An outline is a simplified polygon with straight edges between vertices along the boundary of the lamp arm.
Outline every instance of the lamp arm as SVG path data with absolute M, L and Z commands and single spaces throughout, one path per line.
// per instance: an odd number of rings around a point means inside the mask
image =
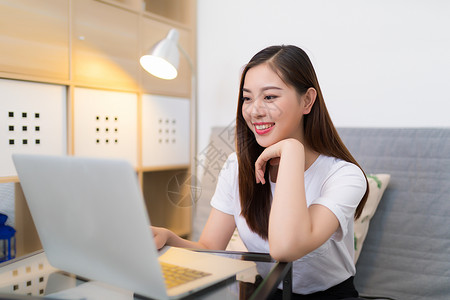
M 177 43 L 177 46 L 180 51 L 185 57 L 188 62 L 190 69 L 191 67 L 191 72 L 194 74 L 196 74 L 196 71 L 194 67 L 193 61 L 191 59 L 189 55 L 179 43 Z
M 197 135 L 197 121 L 196 123 L 197 115 L 197 77 L 196 70 L 194 66 L 193 62 L 189 55 L 179 43 L 177 43 L 177 47 L 186 59 L 188 63 L 191 70 L 191 95 L 192 99 L 191 104 L 191 114 L 190 118 L 191 122 L 191 136 L 194 135 L 194 141 L 190 143 L 190 151 L 192 156 L 190 169 L 192 174 L 191 179 L 191 194 L 193 209 L 196 210 L 196 204 L 198 200 L 197 198 L 199 194 L 199 184 L 197 176 L 198 171 L 197 168 L 195 156 L 197 155 L 197 141 L 196 143 Z

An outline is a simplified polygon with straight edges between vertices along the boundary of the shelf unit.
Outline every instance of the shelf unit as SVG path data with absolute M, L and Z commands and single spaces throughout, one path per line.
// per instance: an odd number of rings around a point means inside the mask
M 139 66 L 139 57 L 156 42 L 165 37 L 170 28 L 176 28 L 180 33 L 180 44 L 195 65 L 196 57 L 196 0 L 0 0 L 0 71 L 0 80 L 11 80 L 63 86 L 65 90 L 67 134 L 65 154 L 76 155 L 82 152 L 79 146 L 81 133 L 74 132 L 82 119 L 77 111 L 81 101 L 80 91 L 89 90 L 94 92 L 132 95 L 136 102 L 134 126 L 136 136 L 133 154 L 135 158 L 134 164 L 153 225 L 170 228 L 180 235 L 188 237 L 191 232 L 191 207 L 183 202 L 191 193 L 187 184 L 174 200 L 169 194 L 170 182 L 173 178 L 188 178 L 194 173 L 192 147 L 195 142 L 195 101 L 192 97 L 192 71 L 186 58 L 180 54 L 179 76 L 171 81 L 154 78 Z M 149 155 L 142 151 L 149 137 L 142 135 L 148 116 L 142 114 L 143 103 L 146 97 L 155 96 L 162 98 L 176 98 L 187 103 L 188 111 L 189 138 L 187 143 L 174 145 L 178 150 L 190 153 L 186 161 L 170 163 L 163 165 L 145 165 L 142 158 Z M 15 182 L 15 222 L 18 257 L 41 248 L 40 242 L 35 229 L 17 176 L 0 176 L 0 183 Z M 121 130 L 111 126 L 111 130 Z

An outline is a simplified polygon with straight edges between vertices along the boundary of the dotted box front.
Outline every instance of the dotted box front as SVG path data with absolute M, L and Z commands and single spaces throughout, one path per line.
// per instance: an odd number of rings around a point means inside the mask
M 188 165 L 190 161 L 190 104 L 188 99 L 164 96 L 144 95 L 142 103 L 142 153 L 143 167 L 159 167 L 179 165 Z
M 0 150 L 0 177 L 18 176 L 16 172 L 12 159 L 12 153 L 20 153 L 54 155 L 63 155 L 67 153 L 67 117 L 66 108 L 67 90 L 65 86 L 47 84 L 14 80 L 0 79 Z
M 127 159 L 133 166 L 137 167 L 137 95 L 132 93 L 99 90 L 84 88 L 75 88 L 74 93 L 74 151 L 76 156 L 83 156 Z

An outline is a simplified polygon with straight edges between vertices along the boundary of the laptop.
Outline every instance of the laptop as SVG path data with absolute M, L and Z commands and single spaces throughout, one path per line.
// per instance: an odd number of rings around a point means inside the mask
M 160 256 L 154 242 L 146 207 L 138 182 L 136 172 L 128 161 L 120 160 L 64 156 L 53 156 L 14 154 L 13 159 L 32 217 L 49 263 L 56 268 L 93 280 L 104 282 L 150 298 L 165 299 L 180 298 L 231 277 L 241 272 L 256 267 L 253 262 L 240 260 L 172 247 Z M 161 267 L 164 263 L 201 271 L 205 276 L 171 288 L 166 287 Z

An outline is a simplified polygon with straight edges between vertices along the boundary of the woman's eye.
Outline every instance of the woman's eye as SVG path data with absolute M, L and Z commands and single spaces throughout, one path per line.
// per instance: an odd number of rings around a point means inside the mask
M 272 95 L 268 95 L 264 97 L 264 99 L 269 100 L 273 100 L 278 97 L 273 95 Z
M 250 100 L 250 98 L 248 97 L 242 97 L 243 102 L 246 102 Z

